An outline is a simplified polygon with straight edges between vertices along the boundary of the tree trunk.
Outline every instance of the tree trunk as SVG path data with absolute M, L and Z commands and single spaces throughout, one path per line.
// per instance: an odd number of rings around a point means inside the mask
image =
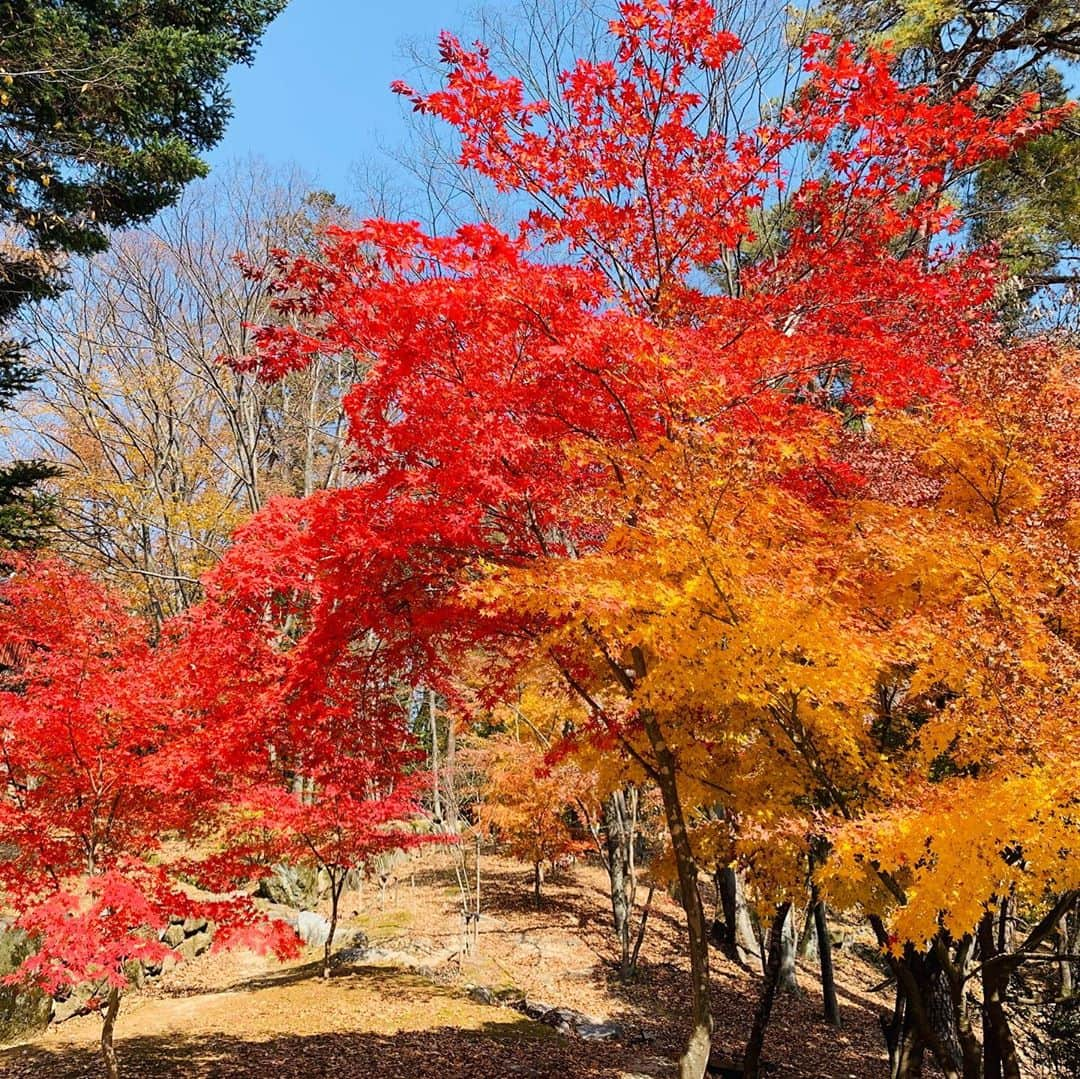
M 815 918 L 814 903 L 810 902 L 805 910 L 797 948 L 797 957 L 804 960 L 812 960 L 818 958 L 818 938 Z
M 889 1079 L 917 1079 L 922 1073 L 923 1045 L 907 1004 L 906 995 L 898 983 L 893 1014 L 891 1020 L 881 1016 L 881 1024 L 889 1055 Z
M 331 906 L 329 931 L 324 946 L 324 959 L 322 975 L 323 979 L 329 979 L 331 975 L 331 960 L 333 945 L 338 921 L 340 900 L 348 870 L 343 869 L 339 880 L 335 872 L 330 872 L 330 890 Z
M 1070 960 L 1064 959 L 1059 962 L 1060 990 L 1060 996 L 1064 999 L 1072 996 L 1073 989 L 1072 966 Z M 1069 945 L 1071 937 L 1068 911 L 1062 917 L 1056 939 L 1056 949 L 1060 955 L 1069 955 Z
M 457 836 L 459 829 L 458 806 L 458 793 L 456 783 L 456 734 L 453 716 L 448 714 L 446 727 L 447 733 L 447 742 L 444 772 L 445 782 L 447 829 L 450 835 Z
M 429 722 L 432 746 L 431 751 L 431 761 L 433 812 L 434 819 L 437 826 L 441 826 L 443 822 L 439 775 L 439 742 L 436 707 L 436 700 L 434 690 L 428 689 L 428 700 Z
M 778 989 L 783 992 L 796 993 L 800 992 L 797 976 L 797 967 L 796 963 L 798 938 L 795 924 L 793 907 L 788 903 L 788 910 L 782 928 L 780 940 L 780 966 L 778 976 Z
M 895 1069 L 893 1073 L 895 1079 L 918 1079 L 922 1076 L 925 1047 L 914 1023 L 909 1018 L 906 1008 L 897 1051 Z
M 966 934 L 956 945 L 955 959 L 952 954 L 953 941 L 946 934 L 940 933 L 934 940 L 930 958 L 934 961 L 930 969 L 936 981 L 932 983 L 932 1002 L 935 995 L 949 998 L 931 1004 L 931 1017 L 937 1029 L 942 1032 L 942 1039 L 952 1046 L 957 1064 L 961 1068 L 964 1079 L 982 1079 L 982 1060 L 981 1047 L 972 1028 L 967 987 L 967 967 L 974 941 L 970 934 Z M 935 1013 L 948 1010 L 948 1037 L 945 1032 L 945 1022 L 934 1019 Z M 944 986 L 944 993 L 938 989 L 939 984 Z
M 928 1048 L 946 1079 L 960 1079 L 958 1060 L 960 1051 L 943 1042 L 931 1016 L 931 981 L 926 952 L 918 952 L 909 943 L 900 958 L 888 952 L 889 936 L 880 917 L 872 915 L 870 919 L 879 943 L 886 952 L 887 961 L 904 999 L 902 1023 L 899 1029 L 891 1029 L 891 1025 L 882 1023 L 890 1049 L 891 1073 L 894 1077 L 920 1074 L 921 1054 Z M 901 1013 L 898 1005 L 894 1023 Z
M 746 965 L 751 954 L 758 955 L 758 947 L 742 887 L 739 873 L 734 866 L 723 866 L 717 871 L 716 879 L 724 921 L 721 932 L 720 946 L 723 954 L 734 962 Z
M 941 1045 L 948 1057 L 949 1064 L 955 1072 L 962 1073 L 964 1065 L 964 1056 L 959 1027 L 959 1016 L 946 973 L 932 950 L 924 959 L 925 981 L 925 993 L 927 998 L 930 1021 Z
M 832 946 L 828 928 L 826 906 L 815 883 L 812 887 L 812 901 L 813 921 L 820 967 L 824 1015 L 827 1022 L 834 1027 L 839 1028 L 841 1023 L 832 954 Z
M 1075 906 L 1062 913 L 1056 939 L 1056 949 L 1060 954 L 1068 956 L 1075 955 L 1080 951 L 1080 906 Z M 1071 998 L 1076 990 L 1076 980 L 1075 960 L 1065 958 L 1059 962 L 1060 984 L 1060 996 L 1064 999 Z
M 655 884 L 650 884 L 646 900 L 641 912 L 636 938 L 629 959 L 629 969 L 631 976 L 636 973 L 639 954 L 644 938 L 652 902 L 655 892 Z
M 114 986 L 109 991 L 106 1010 L 104 1015 L 101 1036 L 101 1053 L 105 1069 L 106 1079 L 119 1079 L 119 1066 L 114 1044 L 114 1029 L 120 1003 L 120 990 Z
M 543 868 L 542 862 L 538 861 L 534 863 L 534 900 L 537 909 L 540 909 L 542 900 Z
M 682 805 L 678 791 L 674 756 L 654 716 L 644 711 L 641 718 L 657 764 L 655 777 L 660 790 L 677 870 L 681 902 L 686 915 L 691 973 L 691 1032 L 679 1062 L 679 1079 L 703 1079 L 711 1048 L 712 1023 L 710 1005 L 710 983 L 708 961 L 708 937 L 705 917 L 697 882 L 698 871 L 686 828 Z
M 1004 998 L 1010 974 L 1009 968 L 989 962 L 1000 954 L 995 936 L 994 915 L 988 911 L 980 922 L 978 931 L 982 966 L 983 1001 L 983 1065 L 984 1079 L 1020 1079 L 1019 1063 L 1016 1048 L 1004 1004 Z
M 630 865 L 633 837 L 630 827 L 624 790 L 616 790 L 603 803 L 603 813 L 605 832 L 605 842 L 614 927 L 620 950 L 620 976 L 624 981 L 631 976 L 631 901 L 632 883 L 630 877 Z
M 744 1055 L 743 1070 L 743 1079 L 759 1079 L 761 1067 L 761 1057 L 766 1032 L 781 976 L 784 957 L 784 945 L 785 927 L 791 915 L 791 903 L 783 903 L 777 909 L 769 935 L 768 955 L 761 996 L 755 1013 L 751 1032 Z

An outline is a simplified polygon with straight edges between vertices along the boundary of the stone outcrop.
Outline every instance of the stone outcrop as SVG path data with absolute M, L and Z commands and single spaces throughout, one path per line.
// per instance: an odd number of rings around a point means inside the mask
M 213 939 L 214 925 L 205 918 L 186 918 L 173 917 L 162 933 L 160 939 L 180 956 L 185 961 L 190 961 L 209 950 Z M 147 976 L 154 977 L 172 968 L 177 960 L 171 956 L 167 956 L 159 963 L 148 964 L 143 968 Z
M 306 945 L 320 947 L 324 946 L 329 938 L 331 926 L 329 920 L 315 912 L 304 910 L 298 912 L 295 927 L 298 935 Z
M 259 881 L 255 895 L 273 903 L 299 910 L 310 910 L 317 904 L 319 893 L 319 884 L 318 873 L 309 867 L 280 864 L 274 866 L 271 872 Z
M 513 1006 L 531 1019 L 552 1027 L 564 1035 L 577 1037 L 587 1040 L 604 1041 L 621 1039 L 624 1035 L 623 1029 L 619 1024 L 600 1021 L 575 1010 L 564 1007 L 555 1007 L 526 997 Z
M 52 1014 L 53 1000 L 41 990 L 35 988 L 0 984 L 0 1044 L 37 1034 L 48 1025 Z M 7 927 L 0 929 L 0 979 L 14 972 L 31 953 L 32 947 L 29 937 L 22 930 Z

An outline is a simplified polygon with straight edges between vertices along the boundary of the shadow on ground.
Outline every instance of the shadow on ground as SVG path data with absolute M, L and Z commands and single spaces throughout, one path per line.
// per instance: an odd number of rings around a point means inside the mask
M 538 1035 L 533 1024 L 523 1021 L 519 1024 L 496 1023 L 472 1032 L 448 1027 L 387 1035 L 359 1033 L 277 1037 L 264 1041 L 248 1041 L 220 1034 L 191 1039 L 180 1035 L 123 1039 L 118 1040 L 122 1076 L 128 1079 L 307 1079 L 490 1079 L 497 1077 L 558 1077 L 562 1079 L 615 1079 L 620 1073 L 620 1053 L 608 1046 L 587 1044 Z M 58 1048 L 48 1051 L 38 1046 L 21 1046 L 0 1053 L 0 1075 L 14 1079 L 87 1079 L 102 1074 L 98 1055 L 84 1048 Z

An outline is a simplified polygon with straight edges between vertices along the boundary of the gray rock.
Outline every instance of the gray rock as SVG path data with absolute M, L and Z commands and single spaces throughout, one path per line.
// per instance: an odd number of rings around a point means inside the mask
M 414 969 L 420 965 L 420 960 L 415 956 L 403 951 L 379 947 L 368 948 L 365 957 L 367 962 L 377 964 L 383 964 L 410 969 Z
M 274 866 L 270 874 L 260 880 L 255 895 L 266 900 L 300 910 L 309 910 L 316 904 L 318 897 L 318 877 L 316 872 L 308 867 L 281 864 Z
M 469 998 L 475 1002 L 486 1005 L 495 1005 L 497 1002 L 495 997 L 491 990 L 483 986 L 476 985 L 469 988 L 468 993 Z
M 288 924 L 294 929 L 296 929 L 298 913 L 296 909 L 279 904 L 267 903 L 262 906 L 262 911 L 268 919 L 282 921 Z
M 407 860 L 408 856 L 402 849 L 395 848 L 378 853 L 366 863 L 369 873 L 381 882 L 391 877 L 395 869 Z
M 595 1041 L 620 1039 L 624 1037 L 624 1031 L 618 1024 L 599 1021 L 573 1009 L 562 1007 L 552 1007 L 543 1003 L 526 998 L 513 1003 L 514 1007 L 529 1017 L 554 1028 L 562 1034 Z
M 575 1034 L 579 1023 L 583 1021 L 588 1022 L 588 1017 L 569 1008 L 553 1008 L 543 1015 L 540 1021 L 552 1027 L 564 1035 L 571 1035 Z
M 526 997 L 517 1005 L 517 1009 L 530 1018 L 535 1020 L 542 1021 L 544 1016 L 554 1011 L 553 1007 L 549 1004 L 537 1001 L 533 1001 Z
M 37 988 L 0 984 L 0 1043 L 35 1034 L 45 1029 L 51 1018 L 53 1007 L 53 999 Z M 0 978 L 13 973 L 33 951 L 30 939 L 22 930 L 8 928 L 0 930 Z
M 314 946 L 323 946 L 329 938 L 330 932 L 330 924 L 328 920 L 316 913 L 309 911 L 301 910 L 298 915 L 297 922 L 297 933 L 306 944 Z
M 173 948 L 178 947 L 185 939 L 186 934 L 182 923 L 173 921 L 167 926 L 161 937 L 162 942 Z
M 331 963 L 336 966 L 349 965 L 359 965 L 367 959 L 369 954 L 369 943 L 367 935 L 362 930 L 358 930 L 339 932 L 336 939 L 340 940 L 343 946 L 336 951 L 331 958 Z
M 175 949 L 180 956 L 186 961 L 190 961 L 209 950 L 212 942 L 212 936 L 210 932 L 205 930 L 184 939 Z
M 142 962 L 133 958 L 124 964 L 124 973 L 128 980 L 130 985 L 137 989 L 142 988 L 145 984 L 147 973 L 146 968 Z
M 185 936 L 190 936 L 207 929 L 209 925 L 207 918 L 189 918 L 184 920 L 182 928 Z
M 623 1034 L 622 1028 L 616 1023 L 586 1022 L 577 1024 L 575 1031 L 576 1035 L 584 1040 L 597 1041 L 618 1040 L 622 1038 Z
M 333 966 L 344 966 L 360 964 L 367 958 L 367 950 L 362 948 L 346 948 L 339 951 L 333 955 L 331 961 Z
M 146 978 L 152 978 L 157 977 L 174 969 L 177 963 L 176 957 L 172 952 L 162 957 L 160 961 L 152 963 L 147 963 L 143 964 L 144 973 Z

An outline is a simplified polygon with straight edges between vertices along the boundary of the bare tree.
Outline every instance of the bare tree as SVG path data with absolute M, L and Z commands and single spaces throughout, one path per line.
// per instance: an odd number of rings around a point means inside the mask
M 54 486 L 59 502 L 58 549 L 118 582 L 159 621 L 196 599 L 199 573 L 216 559 L 236 524 L 274 494 L 304 495 L 341 481 L 342 455 L 340 388 L 351 380 L 351 357 L 320 357 L 311 367 L 271 386 L 233 369 L 224 360 L 249 352 L 251 326 L 273 320 L 267 283 L 242 268 L 240 259 L 254 271 L 268 268 L 274 248 L 315 249 L 319 229 L 346 216 L 331 196 L 314 192 L 299 171 L 276 173 L 257 162 L 246 162 L 189 189 L 176 206 L 147 226 L 118 236 L 109 252 L 74 268 L 72 287 L 53 303 L 36 311 L 27 329 L 43 379 L 22 410 L 26 428 L 14 436 L 63 468 Z

